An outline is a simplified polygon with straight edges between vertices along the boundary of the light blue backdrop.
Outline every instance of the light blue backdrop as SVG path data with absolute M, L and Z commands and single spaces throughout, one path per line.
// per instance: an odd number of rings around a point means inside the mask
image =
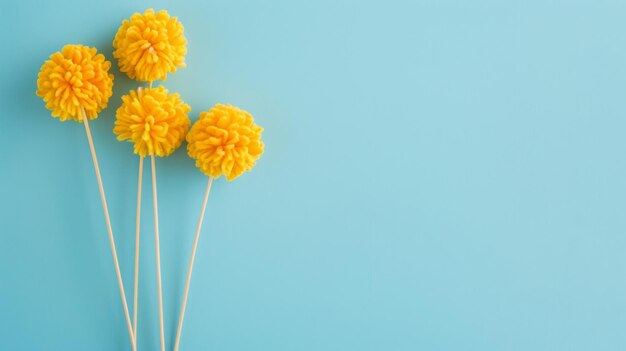
M 164 82 L 192 106 L 191 120 L 217 102 L 233 103 L 252 112 L 265 131 L 266 152 L 255 169 L 234 182 L 216 181 L 211 195 L 195 268 L 181 350 L 257 351 L 388 350 L 625 350 L 626 341 L 626 2 L 596 0 L 580 1 L 256 1 L 96 2 L 59 0 L 1 2 L 0 109 L 0 350 L 130 350 L 91 161 L 82 125 L 54 120 L 35 93 L 37 72 L 48 56 L 68 42 L 96 46 L 112 60 L 112 39 L 123 18 L 149 7 L 164 8 L 181 19 L 189 42 L 188 65 Z M 187 263 L 206 179 L 182 150 L 158 162 L 166 339 L 171 350 Z M 117 142 L 111 130 L 121 95 L 138 85 L 120 73 L 114 63 L 115 85 L 109 108 L 91 124 L 103 172 L 127 293 L 132 293 L 137 157 L 131 153 L 131 144 Z M 158 350 L 156 287 L 149 174 L 145 175 L 139 331 L 140 350 Z

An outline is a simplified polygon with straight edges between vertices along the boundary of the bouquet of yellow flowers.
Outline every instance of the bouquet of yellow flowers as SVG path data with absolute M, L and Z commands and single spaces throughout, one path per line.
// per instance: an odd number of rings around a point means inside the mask
M 167 75 L 185 66 L 186 41 L 183 24 L 163 10 L 156 12 L 149 8 L 143 14 L 137 13 L 123 21 L 113 40 L 114 56 L 121 71 L 130 78 L 149 84 L 131 91 L 122 97 L 122 104 L 117 110 L 114 131 L 118 140 L 132 142 L 134 154 L 139 155 L 138 183 L 135 234 L 135 251 L 133 315 L 131 320 L 125 292 L 100 170 L 89 124 L 106 107 L 113 92 L 113 76 L 109 71 L 111 64 L 97 49 L 81 45 L 66 45 L 41 66 L 37 82 L 37 95 L 43 98 L 53 117 L 58 117 L 61 121 L 72 120 L 84 125 L 100 194 L 110 246 L 132 349 L 137 351 L 137 321 L 141 198 L 144 158 L 149 156 L 151 160 L 156 259 L 157 290 L 159 309 L 159 333 L 161 350 L 165 351 L 165 331 L 164 327 L 155 156 L 168 157 L 187 140 L 188 156 L 194 159 L 196 165 L 208 178 L 188 267 L 184 292 L 176 334 L 174 349 L 178 351 L 189 291 L 192 272 L 205 211 L 213 179 L 223 176 L 230 181 L 251 170 L 263 152 L 265 147 L 261 140 L 262 128 L 255 124 L 253 117 L 248 112 L 231 105 L 218 104 L 206 112 L 201 112 L 198 120 L 192 127 L 188 115 L 191 109 L 177 93 L 171 93 L 161 85 L 153 87 L 154 80 L 166 81 Z

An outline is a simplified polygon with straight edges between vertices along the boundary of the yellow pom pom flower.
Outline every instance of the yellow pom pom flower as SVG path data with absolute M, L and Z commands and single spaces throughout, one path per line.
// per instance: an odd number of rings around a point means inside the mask
M 113 43 L 115 50 L 113 54 L 118 61 L 121 71 L 127 74 L 132 79 L 143 81 L 165 80 L 168 73 L 176 71 L 177 67 L 185 67 L 184 57 L 187 52 L 187 41 L 184 35 L 184 28 L 176 17 L 170 17 L 167 11 L 162 10 L 157 13 L 152 9 L 148 9 L 142 14 L 136 13 L 131 16 L 130 20 L 124 20 L 115 37 Z
M 198 121 L 194 124 L 187 137 L 189 156 L 196 160 L 196 166 L 208 176 L 216 178 L 223 174 L 229 182 L 238 177 L 245 171 L 250 171 L 264 150 L 264 145 L 261 139 L 262 128 L 254 123 L 253 117 L 247 112 L 231 105 L 224 105 L 218 104 L 207 112 L 202 112 Z
M 156 88 L 144 89 L 140 88 L 122 97 L 123 102 L 117 111 L 114 132 L 118 135 L 117 139 L 121 141 L 125 140 L 134 143 L 134 152 L 144 157 L 148 155 L 167 156 L 176 150 L 183 142 L 190 125 L 190 121 L 187 114 L 190 110 L 189 105 L 185 104 L 177 93 L 171 94 L 162 85 Z
M 46 102 L 46 107 L 52 111 L 52 116 L 57 117 L 62 121 L 69 120 L 82 121 L 81 106 L 85 109 L 86 115 L 91 119 L 96 118 L 99 112 L 106 107 L 109 99 L 112 95 L 113 75 L 108 72 L 111 65 L 102 54 L 98 54 L 96 49 L 81 45 L 65 45 L 62 50 L 51 55 L 50 59 L 46 61 L 39 72 L 37 84 L 38 88 L 36 93 Z

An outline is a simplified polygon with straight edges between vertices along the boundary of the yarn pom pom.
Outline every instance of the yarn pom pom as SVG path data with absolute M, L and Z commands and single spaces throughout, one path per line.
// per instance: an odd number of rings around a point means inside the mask
M 262 128 L 254 123 L 253 117 L 247 112 L 231 105 L 224 105 L 218 104 L 207 112 L 202 112 L 199 119 L 193 126 L 187 136 L 188 147 L 188 153 L 190 157 L 196 160 L 196 166 L 208 176 L 216 178 L 223 174 L 229 182 L 238 177 L 245 171 L 250 171 L 256 161 L 264 151 L 264 145 L 261 139 Z
M 123 102 L 117 111 L 115 125 L 113 131 L 118 135 L 117 139 L 121 141 L 125 140 L 134 143 L 134 153 L 144 156 L 150 155 L 167 156 L 176 150 L 183 142 L 190 125 L 190 121 L 187 114 L 190 110 L 189 105 L 185 104 L 177 93 L 169 94 L 168 90 L 161 86 L 156 88 L 146 89 L 140 88 L 122 97 Z
M 170 17 L 167 11 L 162 10 L 157 13 L 152 9 L 148 9 L 142 14 L 134 13 L 129 20 L 124 20 L 115 37 L 113 43 L 115 50 L 113 54 L 118 61 L 121 71 L 127 74 L 132 79 L 143 81 L 165 80 L 168 73 L 176 71 L 177 67 L 185 67 L 184 57 L 187 52 L 187 41 L 184 35 L 184 28 L 176 17 Z
M 65 45 L 62 50 L 51 55 L 49 60 L 44 63 L 38 75 L 37 90 L 36 94 L 46 102 L 46 107 L 52 111 L 52 116 L 57 117 L 62 121 L 69 120 L 82 121 L 81 106 L 85 109 L 86 115 L 91 119 L 96 118 L 99 112 L 106 107 L 109 99 L 112 95 L 113 75 L 108 73 L 111 63 L 101 54 L 97 54 L 97 49 L 81 45 Z

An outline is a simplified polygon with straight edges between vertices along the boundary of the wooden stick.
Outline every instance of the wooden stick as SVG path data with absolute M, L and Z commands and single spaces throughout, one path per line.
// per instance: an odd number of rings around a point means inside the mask
M 198 244 L 199 237 L 208 199 L 211 187 L 213 178 L 209 176 L 209 178 L 202 205 L 201 210 L 194 241 L 192 251 L 191 257 L 189 262 L 184 293 L 180 315 L 176 338 L 175 342 L 174 351 L 178 351 L 182 329 L 185 312 L 192 273 L 194 262 Z
M 84 123 L 85 128 L 91 153 L 94 166 L 104 213 L 108 234 L 109 241 L 113 258 L 117 278 L 125 315 L 127 326 L 131 341 L 132 350 L 135 351 L 136 347 L 134 333 L 131 324 L 124 288 L 115 245 L 109 213 L 102 181 L 94 145 L 88 121 L 88 117 L 86 115 L 84 107 L 81 107 L 82 118 Z
M 153 153 L 151 156 L 152 180 L 152 186 L 154 210 L 154 221 L 155 237 L 156 259 L 157 280 L 158 290 L 159 318 L 160 335 L 161 351 L 165 351 L 164 329 L 163 312 L 162 289 L 160 254 L 160 249 L 158 219 L 157 189 L 156 178 L 155 157 Z
M 140 230 L 141 210 L 142 188 L 143 170 L 144 158 L 142 155 L 139 160 L 138 183 L 137 198 L 136 221 L 135 263 L 134 280 L 134 288 L 133 311 L 133 328 L 135 340 L 135 345 L 137 342 L 137 325 L 138 303 L 138 288 L 139 266 L 140 242 Z

